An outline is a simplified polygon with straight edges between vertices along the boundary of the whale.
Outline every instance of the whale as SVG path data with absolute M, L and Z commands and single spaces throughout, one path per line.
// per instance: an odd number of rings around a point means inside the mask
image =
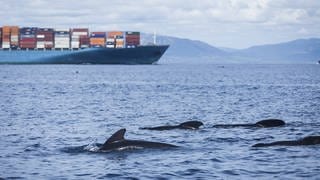
M 178 147 L 178 146 L 170 144 L 164 143 L 156 142 L 141 140 L 128 140 L 124 138 L 124 137 L 126 130 L 127 129 L 123 128 L 114 133 L 111 137 L 108 138 L 105 142 L 99 149 L 99 151 L 106 151 L 117 150 L 134 149 L 153 148 L 169 148 Z
M 188 122 L 184 122 L 178 125 L 159 126 L 155 127 L 143 127 L 139 129 L 153 130 L 156 130 L 160 131 L 164 130 L 181 129 L 198 129 L 199 127 L 203 125 L 203 123 L 199 121 L 186 121 Z
M 266 119 L 257 122 L 253 124 L 221 124 L 213 125 L 214 128 L 226 128 L 243 127 L 255 127 L 264 128 L 275 127 L 284 126 L 285 124 L 286 123 L 282 120 L 278 119 Z
M 315 145 L 320 144 L 320 136 L 308 136 L 301 139 L 297 140 L 277 141 L 269 143 L 259 143 L 252 146 L 253 147 L 261 147 L 278 146 L 300 146 Z

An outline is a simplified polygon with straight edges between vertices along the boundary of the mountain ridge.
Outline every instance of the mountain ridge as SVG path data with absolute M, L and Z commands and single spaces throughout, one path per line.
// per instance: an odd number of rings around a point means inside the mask
M 258 45 L 243 49 L 223 48 L 216 47 L 202 41 L 168 36 L 157 36 L 157 44 L 169 44 L 170 46 L 163 58 L 165 61 L 176 62 L 192 62 L 199 63 L 203 62 L 226 63 L 312 63 L 317 62 L 320 58 L 320 38 L 297 39 L 295 40 L 279 43 Z M 149 34 L 142 34 L 142 42 L 146 44 L 148 42 L 153 42 L 153 35 Z

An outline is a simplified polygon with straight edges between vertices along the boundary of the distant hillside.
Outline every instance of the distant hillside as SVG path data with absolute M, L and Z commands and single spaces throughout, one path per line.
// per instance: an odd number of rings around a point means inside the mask
M 198 62 L 201 61 L 213 61 L 217 59 L 220 59 L 228 54 L 224 51 L 210 45 L 204 42 L 195 40 L 185 39 L 173 37 L 165 36 L 157 36 L 157 44 L 169 44 L 170 46 L 169 48 L 162 59 L 164 59 L 174 61 L 183 61 L 187 62 L 194 61 Z M 142 43 L 147 44 L 153 42 L 153 35 L 147 34 L 143 34 L 142 37 Z
M 309 39 L 300 39 L 284 43 L 255 46 L 245 49 L 218 48 L 201 41 L 165 36 L 157 36 L 157 44 L 170 44 L 170 47 L 161 59 L 161 62 L 184 62 L 201 63 L 205 62 L 224 63 L 314 63 L 320 60 L 320 39 L 315 38 Z M 142 43 L 147 44 L 153 42 L 153 35 L 149 34 L 142 34 Z
M 233 56 L 251 58 L 261 62 L 283 62 L 302 63 L 315 62 L 320 59 L 320 39 L 314 38 L 310 39 L 300 39 L 288 42 L 283 43 L 266 45 L 256 46 L 234 52 L 233 51 Z

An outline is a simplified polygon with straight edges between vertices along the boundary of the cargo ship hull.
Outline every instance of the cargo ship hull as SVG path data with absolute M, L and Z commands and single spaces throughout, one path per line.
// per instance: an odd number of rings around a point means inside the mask
M 165 52 L 169 46 L 167 45 L 152 45 L 148 46 L 138 46 L 134 48 L 89 48 L 76 50 L 68 49 L 36 50 L 38 49 L 28 50 L 23 50 L 1 49 L 0 52 L 0 64 L 153 64 L 157 62 Z

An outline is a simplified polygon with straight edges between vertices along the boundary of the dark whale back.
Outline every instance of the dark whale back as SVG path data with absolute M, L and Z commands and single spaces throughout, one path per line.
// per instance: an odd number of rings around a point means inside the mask
M 257 126 L 260 127 L 276 127 L 285 125 L 285 122 L 283 120 L 277 119 L 265 119 L 267 120 L 262 120 L 254 124 Z
M 105 141 L 105 143 L 98 149 L 104 151 L 111 150 L 115 150 L 133 148 L 139 148 L 137 149 L 144 148 L 160 148 L 177 147 L 177 146 L 165 143 L 153 142 L 149 141 L 137 140 L 126 140 L 124 137 L 126 130 L 127 129 L 120 129 L 109 138 Z
M 178 125 L 159 126 L 155 127 L 144 127 L 139 129 L 155 130 L 160 130 L 158 131 L 164 130 L 181 129 L 198 129 L 201 125 L 202 127 L 203 123 L 199 121 L 189 121 L 182 123 Z
M 188 122 L 181 123 L 179 126 L 180 128 L 185 129 L 198 129 L 201 125 L 202 127 L 203 123 L 199 121 L 186 121 Z
M 257 123 L 253 124 L 221 124 L 215 125 L 212 127 L 217 128 L 227 128 L 244 127 L 260 127 L 265 128 L 272 127 L 276 127 L 285 125 L 285 122 L 283 120 L 277 119 L 267 119 L 259 121 Z
M 298 146 L 313 145 L 320 144 L 320 136 L 308 136 L 306 137 L 298 140 L 286 141 L 277 141 L 270 143 L 259 143 L 252 146 L 253 147 L 260 147 L 277 146 Z
M 308 136 L 300 140 L 298 141 L 300 141 L 302 145 L 313 145 L 320 144 L 320 136 Z

